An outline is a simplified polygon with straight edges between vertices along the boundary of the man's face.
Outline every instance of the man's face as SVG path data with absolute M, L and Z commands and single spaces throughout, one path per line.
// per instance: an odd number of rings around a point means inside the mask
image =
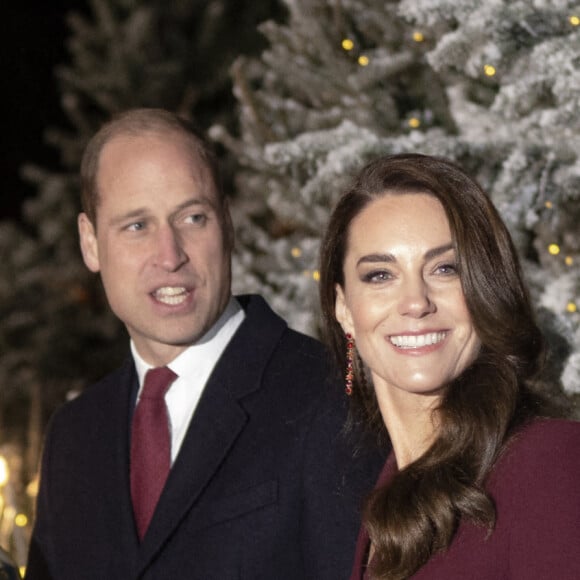
M 84 213 L 79 216 L 79 231 L 84 262 L 91 271 L 100 272 L 107 297 L 113 311 L 124 323 L 140 355 L 149 363 L 158 366 L 171 361 L 186 348 L 199 340 L 221 315 L 230 297 L 231 277 L 230 223 L 226 208 L 220 208 L 217 192 L 209 171 L 193 158 L 182 135 L 169 133 L 161 134 L 145 133 L 138 136 L 117 136 L 105 145 L 100 157 L 97 181 L 99 196 L 96 227 Z

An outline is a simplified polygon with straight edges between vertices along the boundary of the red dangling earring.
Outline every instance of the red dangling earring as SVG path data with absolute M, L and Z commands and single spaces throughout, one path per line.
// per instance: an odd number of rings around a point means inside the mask
M 351 396 L 353 391 L 353 379 L 354 375 L 353 368 L 353 354 L 355 346 L 353 337 L 351 333 L 346 333 L 345 337 L 347 342 L 346 359 L 345 389 L 345 393 L 349 396 Z

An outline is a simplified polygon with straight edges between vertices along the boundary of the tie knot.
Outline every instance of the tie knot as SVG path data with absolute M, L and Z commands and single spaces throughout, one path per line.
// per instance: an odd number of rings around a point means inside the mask
M 168 388 L 176 380 L 177 376 L 172 370 L 165 366 L 148 370 L 145 376 L 143 389 L 141 394 L 141 398 L 158 399 L 163 398 Z

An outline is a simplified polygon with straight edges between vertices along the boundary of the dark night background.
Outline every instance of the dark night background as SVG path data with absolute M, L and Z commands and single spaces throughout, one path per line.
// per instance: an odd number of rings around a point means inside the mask
M 17 0 L 4 8 L 2 16 L 2 49 L 0 53 L 0 65 L 4 82 L 2 87 L 3 139 L 2 155 L 0 159 L 0 218 L 19 218 L 22 199 L 35 194 L 35 189 L 21 180 L 19 176 L 19 167 L 26 161 L 54 168 L 58 167 L 58 152 L 44 143 L 43 135 L 45 128 L 53 126 L 64 126 L 66 122 L 60 106 L 54 67 L 68 61 L 66 43 L 69 33 L 64 16 L 71 10 L 86 11 L 85 3 L 77 0 L 51 0 L 44 2 L 33 0 Z

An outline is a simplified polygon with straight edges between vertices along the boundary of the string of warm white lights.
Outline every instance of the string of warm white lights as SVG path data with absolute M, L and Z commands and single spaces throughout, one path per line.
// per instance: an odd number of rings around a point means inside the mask
M 366 67 L 371 64 L 371 58 L 361 50 L 357 48 L 356 42 L 351 38 L 346 37 L 341 42 L 341 48 L 355 59 L 359 66 Z M 483 74 L 488 77 L 495 77 L 498 73 L 498 64 L 485 63 L 482 68 Z M 562 252 L 559 244 L 555 243 L 550 243 L 547 249 L 548 253 L 553 257 L 560 256 Z M 411 129 L 417 129 L 421 127 L 421 120 L 417 116 L 413 116 L 406 120 L 408 125 Z M 573 314 L 577 313 L 579 309 L 578 305 L 579 300 L 575 301 L 569 301 L 565 306 L 566 312 Z M 416 29 L 412 34 L 413 41 L 420 44 L 426 40 L 425 33 Z M 573 14 L 568 17 L 568 21 L 571 26 L 576 27 L 580 26 L 580 15 Z M 306 276 L 311 277 L 315 281 L 319 280 L 319 271 L 306 269 L 302 273 Z M 570 255 L 565 255 L 562 260 L 567 267 L 572 267 L 575 263 L 574 257 Z M 298 247 L 291 248 L 291 256 L 298 260 L 302 255 L 302 250 Z M 548 209 L 554 209 L 554 204 L 550 201 L 546 201 L 544 206 Z

